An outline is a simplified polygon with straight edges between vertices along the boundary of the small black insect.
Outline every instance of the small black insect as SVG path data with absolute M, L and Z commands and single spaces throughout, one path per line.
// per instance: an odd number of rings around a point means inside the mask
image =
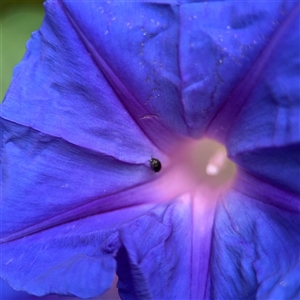
M 158 172 L 160 171 L 162 166 L 161 167 L 161 162 L 157 159 L 155 158 L 151 158 L 150 163 L 152 170 L 157 173 Z

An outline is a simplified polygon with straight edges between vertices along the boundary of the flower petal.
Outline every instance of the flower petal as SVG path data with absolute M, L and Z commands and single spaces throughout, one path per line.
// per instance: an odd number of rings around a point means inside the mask
M 186 3 L 180 6 L 180 20 L 181 24 L 179 44 L 180 50 L 180 64 L 182 80 L 182 99 L 185 112 L 185 118 L 192 136 L 199 137 L 207 130 L 209 135 L 224 141 L 227 129 L 237 117 L 238 113 L 243 106 L 253 88 L 257 82 L 257 78 L 263 65 L 259 62 L 262 51 L 267 48 L 275 27 L 273 23 L 281 21 L 284 17 L 281 12 L 289 11 L 292 4 L 284 2 L 254 1 L 243 3 L 235 1 L 214 1 L 207 2 Z
M 282 10 L 288 12 L 293 4 L 271 3 L 263 1 L 239 4 L 235 2 L 224 2 L 198 3 L 166 1 L 162 3 L 127 3 L 118 2 L 100 3 L 93 0 L 88 7 L 85 3 L 61 2 L 65 12 L 100 69 L 114 88 L 122 102 L 135 119 L 143 118 L 144 109 L 148 110 L 148 114 L 158 119 L 170 132 L 197 137 L 201 137 L 209 125 L 219 132 L 220 127 L 226 127 L 223 123 L 235 116 L 236 112 L 240 110 L 256 82 L 252 77 L 245 83 L 244 78 L 249 69 L 254 70 L 256 80 L 260 68 L 252 68 L 269 41 L 273 33 L 273 23 L 283 20 Z M 156 125 L 140 121 L 140 126 L 151 136 L 148 127 L 155 133 L 157 142 L 163 146 L 162 138 L 169 135 L 163 130 L 159 131 Z M 237 85 L 239 88 L 241 99 L 231 95 Z M 90 15 L 89 19 L 83 19 L 82 15 Z M 135 18 L 131 18 L 133 10 Z M 114 59 L 119 63 L 113 64 Z M 171 143 L 170 136 L 167 143 Z
M 4 150 L 2 160 L 3 175 L 2 228 L 1 240 L 6 241 L 48 228 L 56 225 L 99 213 L 115 210 L 119 208 L 150 202 L 153 197 L 160 198 L 154 193 L 147 192 L 152 191 L 151 182 L 141 187 L 141 183 L 153 179 L 154 174 L 149 165 L 135 165 L 122 162 L 112 157 L 100 154 L 94 151 L 74 145 L 62 139 L 44 134 L 34 129 L 3 120 L 3 132 Z M 146 197 L 142 191 L 149 194 Z
M 39 31 L 35 32 L 27 45 L 28 50 L 23 60 L 15 69 L 12 84 L 5 98 L 2 108 L 2 117 L 20 124 L 31 127 L 46 134 L 62 138 L 76 145 L 103 153 L 124 161 L 132 163 L 145 163 L 152 155 L 159 154 L 157 149 L 141 129 L 137 122 L 143 122 L 133 118 L 131 113 L 126 110 L 115 90 L 107 80 L 104 73 L 98 67 L 95 60 L 68 18 L 60 3 L 56 1 L 47 1 L 46 6 L 46 15 L 42 26 Z M 88 4 L 86 8 L 93 9 Z M 144 114 L 150 114 L 146 110 Z
M 114 257 L 119 247 L 119 236 L 117 228 L 124 222 L 137 217 L 146 210 L 148 210 L 152 207 L 148 205 L 144 207 L 140 206 L 133 207 L 113 212 L 104 213 L 64 224 L 15 240 L 5 243 L 1 249 L 1 257 L 2 263 L 1 274 L 6 281 L 14 288 L 18 290 L 25 290 L 29 293 L 39 296 L 52 293 L 67 295 L 74 295 L 83 298 L 94 297 L 104 292 L 109 289 L 114 278 L 116 262 Z
M 158 148 L 164 151 L 169 148 L 168 139 L 175 140 L 166 128 L 156 118 L 150 117 L 148 109 L 142 106 L 135 109 L 134 102 L 130 107 L 125 105 L 130 99 L 121 99 L 117 89 L 127 92 L 125 86 L 120 81 L 114 86 L 95 62 L 98 53 L 91 54 L 90 49 L 69 14 L 58 1 L 48 1 L 46 5 L 46 17 L 40 30 L 34 34 L 28 45 L 28 50 L 23 60 L 15 69 L 13 81 L 2 106 L 1 125 L 3 136 L 2 150 L 3 184 L 3 195 L 1 221 L 2 260 L 8 267 L 3 269 L 3 276 L 16 288 L 40 295 L 51 292 L 64 294 L 69 293 L 85 297 L 101 293 L 110 285 L 114 269 L 113 256 L 100 253 L 94 257 L 93 253 L 106 239 L 105 222 L 100 224 L 95 237 L 96 245 L 89 245 L 89 238 L 81 243 L 81 233 L 75 232 L 70 246 L 68 230 L 70 224 L 80 224 L 87 230 L 96 230 L 88 217 L 104 220 L 109 211 L 116 213 L 109 217 L 124 223 L 132 218 L 132 214 L 137 208 L 139 216 L 155 205 L 162 198 L 153 190 L 151 182 L 159 176 L 152 171 L 149 162 L 151 156 L 159 157 L 164 167 L 164 154 Z M 81 285 L 76 283 L 88 267 L 90 275 Z M 157 136 L 164 140 L 165 146 L 160 147 Z M 147 122 L 148 132 L 144 132 L 142 122 Z M 18 274 L 19 267 L 24 268 L 24 277 Z M 84 227 L 82 220 L 90 223 L 90 227 Z M 148 206 L 141 206 L 144 202 L 155 203 Z M 136 206 L 125 212 L 121 208 Z M 96 276 L 103 281 L 97 286 Z M 89 237 L 93 233 L 88 231 L 84 233 Z M 52 252 L 57 253 L 52 258 Z M 75 271 L 68 273 L 67 269 Z
M 281 18 L 279 16 L 269 42 L 259 55 L 255 63 L 241 82 L 232 93 L 225 107 L 212 125 L 219 133 L 221 138 L 225 140 L 230 158 L 245 170 L 274 185 L 279 186 L 293 193 L 300 195 L 300 94 L 299 73 L 300 57 L 299 53 L 300 41 L 300 29 L 299 25 L 300 7 L 299 3 L 295 3 L 291 10 L 282 9 Z M 240 106 L 241 101 L 245 104 Z M 221 126 L 224 130 L 222 134 Z
M 122 245 L 116 258 L 118 264 L 117 273 L 119 277 L 118 287 L 121 299 L 203 299 L 207 296 L 209 280 L 209 270 L 210 250 L 214 211 L 214 201 L 217 194 L 214 190 L 207 192 L 201 190 L 192 194 L 186 194 L 168 203 L 162 204 L 143 216 L 129 223 L 122 225 L 120 229 L 120 241 Z
M 178 63 L 177 39 L 179 23 L 172 6 L 165 3 L 151 3 L 123 2 L 119 1 L 104 3 L 96 1 L 90 1 L 88 6 L 83 2 L 74 3 L 66 1 L 61 3 L 64 11 L 84 44 L 92 55 L 97 66 L 103 73 L 125 107 L 134 119 L 154 143 L 165 150 L 173 146 L 177 134 L 187 134 L 180 99 L 180 81 Z
M 299 9 L 299 3 L 292 2 L 284 3 L 277 2 L 267 7 L 267 11 L 263 10 L 266 5 L 262 1 L 253 3 L 254 7 L 258 9 L 258 15 L 262 15 L 263 24 L 260 24 L 261 21 L 259 17 L 251 19 L 251 15 L 244 22 L 253 23 L 260 27 L 255 30 L 248 28 L 249 32 L 252 32 L 251 41 L 254 44 L 248 47 L 253 50 L 249 52 L 251 63 L 247 64 L 247 68 L 229 94 L 224 95 L 224 102 L 210 124 L 209 133 L 216 138 L 226 141 L 228 135 L 230 135 L 232 130 L 237 130 L 239 127 L 239 122 L 243 122 L 243 117 L 247 114 L 247 119 L 251 118 L 256 130 L 251 137 L 253 142 L 260 133 L 257 129 L 257 125 L 254 121 L 254 112 L 257 119 L 257 115 L 263 107 L 263 104 L 271 110 L 270 116 L 265 114 L 266 107 L 257 122 L 258 124 L 265 119 L 272 122 L 276 121 L 276 108 L 281 106 L 283 107 L 296 108 L 298 105 L 299 95 L 298 74 L 297 70 L 299 62 L 299 55 L 298 51 L 299 41 L 299 32 L 291 29 L 298 25 Z M 238 132 L 244 132 L 244 137 L 249 137 L 245 133 L 251 133 L 244 128 Z M 293 111 L 291 123 L 295 120 L 295 115 L 296 111 Z M 295 133 L 295 130 L 290 133 Z
M 161 206 L 155 210 L 140 218 L 122 227 L 120 231 L 120 238 L 124 246 L 120 250 L 117 257 L 118 267 L 117 273 L 119 277 L 118 285 L 120 296 L 124 299 L 181 299 L 185 296 L 189 289 L 190 278 L 188 274 L 189 270 L 190 244 L 181 242 L 181 237 L 188 235 L 190 238 L 188 217 L 185 215 L 189 213 L 184 204 L 171 204 Z
M 268 5 L 264 2 L 252 2 L 244 6 L 236 3 L 184 3 L 180 6 L 175 3 L 116 3 L 47 1 L 45 23 L 28 44 L 28 51 L 22 63 L 16 68 L 13 82 L 2 108 L 2 126 L 4 135 L 3 176 L 4 187 L 3 228 L 3 276 L 16 287 L 40 295 L 51 292 L 88 297 L 101 293 L 111 285 L 114 264 L 113 257 L 117 254 L 121 293 L 124 298 L 185 298 L 188 290 L 190 298 L 207 297 L 209 259 L 213 209 L 196 211 L 189 201 L 162 205 L 146 215 L 142 215 L 163 198 L 152 189 L 155 176 L 149 165 L 151 155 L 167 160 L 166 156 L 180 140 L 179 135 L 201 136 L 208 127 L 210 135 L 226 140 L 230 156 L 245 169 L 261 179 L 266 179 L 252 195 L 237 189 L 229 194 L 218 209 L 211 262 L 211 291 L 214 298 L 252 297 L 255 293 L 260 298 L 298 295 L 294 282 L 297 277 L 296 254 L 289 245 L 299 248 L 299 236 L 294 233 L 298 227 L 296 179 L 289 181 L 275 171 L 283 164 L 296 176 L 299 144 L 298 127 L 293 128 L 299 111 L 297 60 L 289 60 L 294 54 L 299 38 L 289 29 L 297 18 L 297 8 L 292 7 L 293 3 Z M 280 185 L 290 192 L 283 191 L 280 199 L 272 187 L 262 188 L 269 183 Z M 277 47 L 287 30 L 289 35 L 283 45 L 291 49 L 281 54 Z M 273 71 L 283 90 L 282 95 L 270 78 Z M 293 287 L 286 291 L 278 287 L 279 279 L 289 284 Z M 264 85 L 271 86 L 276 105 L 263 100 L 273 100 Z M 257 110 L 261 102 L 263 119 L 256 122 Z M 273 140 L 274 123 L 280 129 Z M 275 250 L 269 255 L 264 255 L 269 246 Z M 219 31 L 226 33 L 224 45 Z M 82 280 L 83 272 L 88 269 L 88 277 Z M 278 24 L 273 35 L 272 21 Z M 101 284 L 95 285 L 97 277 L 102 278 Z M 282 157 L 287 151 L 290 156 L 288 160 Z M 273 116 L 279 108 L 279 120 Z M 228 277 L 219 275 L 228 269 Z M 20 265 L 25 276 L 19 277 Z M 245 186 L 253 185 L 247 177 Z M 286 238 L 276 244 L 278 236 Z M 262 33 L 258 46 L 253 47 Z M 276 64 L 269 63 L 273 56 Z M 194 68 L 199 58 L 199 68 Z M 281 72 L 283 64 L 288 68 Z
M 262 184 L 264 192 L 260 194 L 256 194 L 254 199 L 249 186 L 244 189 L 249 192 L 250 196 L 236 189 L 229 192 L 218 206 L 216 214 L 212 247 L 211 270 L 211 298 L 216 299 L 296 299 L 300 296 L 299 282 L 300 272 L 299 258 L 300 240 L 299 228 L 300 224 L 299 212 L 274 205 L 274 199 L 287 204 L 292 201 L 297 201 L 297 197 L 284 193 L 278 194 L 278 189 Z M 235 186 L 241 188 L 242 182 Z M 251 181 L 252 179 L 243 178 L 247 181 Z M 257 181 L 255 186 L 260 187 Z

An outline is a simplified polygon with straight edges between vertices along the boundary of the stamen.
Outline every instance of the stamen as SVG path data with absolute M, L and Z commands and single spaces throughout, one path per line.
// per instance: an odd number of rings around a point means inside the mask
M 210 157 L 209 161 L 206 167 L 206 174 L 211 176 L 215 176 L 219 174 L 220 172 L 226 168 L 226 165 L 228 160 L 226 156 L 226 152 L 225 148 L 221 146 L 221 148 L 217 149 L 214 154 Z
M 186 144 L 182 148 L 178 148 L 172 159 L 172 166 L 178 170 L 182 177 L 182 182 L 189 182 L 193 184 L 205 184 L 216 187 L 226 184 L 234 177 L 236 169 L 235 164 L 227 158 L 226 148 L 216 141 L 205 138 L 197 141 L 193 140 Z

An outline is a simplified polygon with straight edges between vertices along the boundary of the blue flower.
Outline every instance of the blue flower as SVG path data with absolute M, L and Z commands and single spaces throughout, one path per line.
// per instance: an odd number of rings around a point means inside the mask
M 27 54 L 15 69 L 12 83 L 4 101 L 1 121 L 3 136 L 2 159 L 3 191 L 1 223 L 1 276 L 13 287 L 39 296 L 51 293 L 73 295 L 84 298 L 97 296 L 110 288 L 116 271 L 119 278 L 118 286 L 121 299 L 295 299 L 300 297 L 299 276 L 300 223 L 299 210 L 300 178 L 299 3 L 291 1 L 213 2 L 182 1 L 118 2 L 48 0 L 45 5 L 46 15 L 42 26 L 27 44 Z M 199 157 L 204 155 L 197 142 L 206 138 L 213 139 L 225 144 L 228 155 L 238 168 L 235 180 L 223 192 L 203 175 L 195 176 L 194 162 L 189 161 L 196 148 Z M 155 174 L 149 162 L 154 158 L 160 161 L 162 169 Z

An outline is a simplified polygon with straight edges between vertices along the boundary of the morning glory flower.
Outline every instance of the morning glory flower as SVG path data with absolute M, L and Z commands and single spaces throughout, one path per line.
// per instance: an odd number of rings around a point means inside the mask
M 214 2 L 182 1 L 142 1 L 134 2 L 68 1 L 50 0 L 45 3 L 45 18 L 40 30 L 33 34 L 22 62 L 15 68 L 13 79 L 2 106 L 1 122 L 3 137 L 2 157 L 3 179 L 1 227 L 1 277 L 14 288 L 39 296 L 49 294 L 72 295 L 82 298 L 96 297 L 110 288 L 116 271 L 120 298 L 125 299 L 296 299 L 300 297 L 300 270 L 299 261 L 300 239 L 299 196 L 300 192 L 299 59 L 299 3 L 290 1 Z M 226 165 L 226 154 L 235 165 L 236 175 L 231 181 L 218 183 L 214 180 Z M 219 141 L 225 148 L 216 147 L 210 140 Z M 162 166 L 160 170 L 153 166 L 153 158 Z M 206 146 L 212 154 L 205 159 Z

